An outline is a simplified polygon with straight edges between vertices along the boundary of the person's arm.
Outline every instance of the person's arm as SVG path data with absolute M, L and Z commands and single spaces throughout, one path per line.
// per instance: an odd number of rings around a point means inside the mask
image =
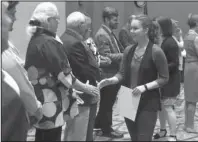
M 194 43 L 195 47 L 195 51 L 196 51 L 198 57 L 198 35 L 195 39 Z
M 71 73 L 70 73 L 66 75 L 62 72 L 60 72 L 58 76 L 58 78 L 65 86 L 69 88 L 73 88 L 79 91 L 81 91 L 85 93 L 93 96 L 97 96 L 99 94 L 99 90 L 97 89 L 98 88 L 91 85 L 82 83 L 82 82 L 75 78 L 75 76 Z
M 98 85 L 100 89 L 104 87 L 112 84 L 116 84 L 120 82 L 124 79 L 125 75 L 125 70 L 126 70 L 125 66 L 127 59 L 127 55 L 129 54 L 127 54 L 131 48 L 131 46 L 128 46 L 124 51 L 123 57 L 120 65 L 120 68 L 117 74 L 114 76 L 110 78 L 108 78 L 101 80 L 99 84 Z
M 153 55 L 153 60 L 155 64 L 158 71 L 158 78 L 155 80 L 149 83 L 145 84 L 147 86 L 148 90 L 150 90 L 161 87 L 167 83 L 169 79 L 169 75 L 168 68 L 167 60 L 165 55 L 161 48 L 155 45 L 154 44 L 153 50 L 152 57 Z
M 27 74 L 27 73 L 23 67 L 11 56 L 12 54 L 5 53 L 2 57 L 2 66 L 15 80 L 19 86 L 21 93 L 20 92 L 20 97 L 25 107 L 26 111 L 27 111 L 29 116 L 35 116 L 39 121 L 42 117 L 41 106 L 41 103 L 38 101 L 34 91 L 33 87 L 28 79 Z M 6 50 L 5 52 L 7 52 Z
M 95 40 L 95 42 L 97 46 L 98 50 L 100 54 L 101 55 L 109 57 L 112 61 L 113 62 L 119 64 L 122 58 L 123 54 L 121 53 L 111 53 L 110 49 L 110 45 L 111 46 L 109 41 L 107 37 L 104 35 L 99 34 L 101 35 L 96 35 Z
M 60 80 L 65 86 L 69 88 L 73 88 L 74 86 L 74 89 L 84 92 L 91 95 L 95 96 L 99 94 L 99 92 L 98 88 L 88 84 L 85 84 L 81 82 L 72 74 L 72 70 L 67 59 L 67 57 L 65 53 L 61 44 L 60 43 L 58 48 L 56 44 L 52 41 L 50 39 L 47 43 L 46 41 L 45 44 L 41 49 L 41 53 L 44 58 L 46 62 L 46 69 L 47 67 L 49 71 L 53 72 L 56 77 L 57 75 L 58 80 Z M 54 48 L 55 47 L 57 48 Z

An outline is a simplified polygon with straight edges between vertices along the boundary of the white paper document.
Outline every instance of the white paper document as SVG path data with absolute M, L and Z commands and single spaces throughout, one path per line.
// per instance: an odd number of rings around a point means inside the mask
M 139 103 L 141 95 L 135 96 L 132 94 L 132 89 L 128 88 L 124 86 L 121 86 L 120 90 L 118 92 L 118 103 L 117 105 L 120 115 L 129 119 L 133 121 L 135 121 L 136 116 L 138 107 L 139 105 Z

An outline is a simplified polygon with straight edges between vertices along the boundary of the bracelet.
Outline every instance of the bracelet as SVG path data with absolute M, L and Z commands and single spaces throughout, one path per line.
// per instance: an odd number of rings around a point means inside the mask
M 144 86 L 146 90 L 147 92 L 148 90 L 148 88 L 146 84 L 144 84 Z

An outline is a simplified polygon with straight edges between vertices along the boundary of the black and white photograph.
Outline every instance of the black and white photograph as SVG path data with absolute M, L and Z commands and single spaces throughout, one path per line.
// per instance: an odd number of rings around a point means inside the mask
M 1 0 L 1 137 L 1 141 L 198 141 L 198 1 L 160 0 L 156 1 L 112 0 L 58 0 L 40 1 L 26 0 Z

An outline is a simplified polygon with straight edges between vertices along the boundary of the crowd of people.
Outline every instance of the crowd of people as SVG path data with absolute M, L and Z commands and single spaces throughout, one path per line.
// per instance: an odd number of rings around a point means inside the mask
M 35 127 L 36 131 L 35 136 L 35 141 L 61 141 L 62 127 L 66 122 L 66 127 L 64 131 L 64 141 L 93 141 L 93 131 L 99 129 L 103 136 L 114 138 L 122 138 L 125 133 L 112 129 L 112 116 L 113 106 L 116 100 L 121 84 L 133 90 L 132 95 L 140 95 L 140 101 L 135 121 L 125 118 L 125 122 L 132 141 L 149 141 L 167 136 L 166 123 L 167 120 L 170 130 L 170 141 L 177 141 L 176 123 L 177 119 L 174 107 L 176 99 L 180 92 L 180 83 L 184 75 L 185 115 L 185 121 L 184 130 L 189 133 L 198 133 L 194 126 L 194 119 L 198 97 L 198 14 L 189 14 L 188 20 L 189 32 L 183 37 L 177 21 L 171 18 L 162 16 L 151 18 L 143 14 L 135 15 L 131 15 L 124 27 L 120 30 L 118 40 L 114 32 L 118 28 L 119 20 L 118 21 L 119 14 L 116 8 L 110 7 L 105 7 L 101 15 L 103 23 L 94 36 L 92 34 L 92 18 L 86 14 L 79 11 L 75 11 L 69 14 L 66 18 L 66 31 L 59 37 L 56 32 L 60 21 L 59 13 L 55 4 L 50 2 L 43 2 L 37 5 L 30 18 L 27 30 L 27 35 L 31 37 L 27 47 L 26 57 L 24 62 L 20 57 L 18 49 L 10 42 L 9 33 L 13 30 L 13 25 L 16 19 L 15 14 L 18 1 L 2 2 L 2 71 L 2 141 L 8 141 L 15 140 L 26 141 L 28 131 L 31 127 Z M 160 121 L 160 131 L 154 135 L 154 130 L 158 116 Z M 99 111 L 96 110 L 99 103 Z

